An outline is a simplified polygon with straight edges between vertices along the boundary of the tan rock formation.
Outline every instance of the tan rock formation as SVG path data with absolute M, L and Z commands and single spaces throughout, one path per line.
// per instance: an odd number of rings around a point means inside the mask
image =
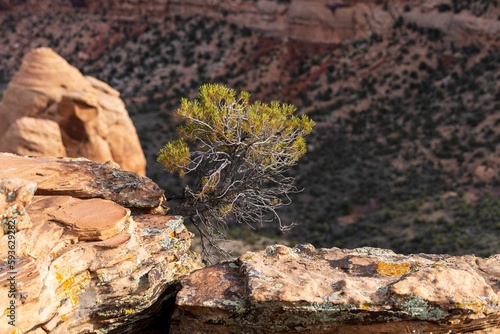
M 406 22 L 413 23 L 420 27 L 437 29 L 445 33 L 445 40 L 449 40 L 460 45 L 468 45 L 474 42 L 477 37 L 483 35 L 488 40 L 498 39 L 500 32 L 500 21 L 495 18 L 488 18 L 476 17 L 466 13 L 456 14 L 451 12 L 447 13 L 421 13 L 419 10 L 400 14 Z
M 45 155 L 59 157 L 66 156 L 66 150 L 63 143 L 59 126 L 56 122 L 46 119 L 39 119 L 31 117 L 21 117 L 14 121 L 3 136 L 0 142 L 0 152 L 9 152 L 24 155 L 42 156 Z
M 177 308 L 172 319 L 171 333 L 403 333 L 500 333 L 500 285 L 500 256 L 496 255 L 486 259 L 469 256 L 456 257 L 443 255 L 400 255 L 388 250 L 369 248 L 361 248 L 352 250 L 330 249 L 316 249 L 310 245 L 300 245 L 294 248 L 277 245 L 268 247 L 265 251 L 246 253 L 235 262 L 226 263 L 202 269 L 182 278 L 183 287 L 177 296 Z
M 151 315 L 146 309 L 150 307 L 155 311 L 176 293 L 177 287 L 176 278 L 201 266 L 197 258 L 189 252 L 191 236 L 182 223 L 182 218 L 144 213 L 144 208 L 155 208 L 163 192 L 147 178 L 82 159 L 21 158 L 10 154 L 0 154 L 0 217 L 1 221 L 0 254 L 2 261 L 0 268 L 0 305 L 5 308 L 0 314 L 0 333 L 106 333 L 114 329 L 120 332 L 141 332 Z M 15 174 L 22 178 L 9 178 Z M 126 208 L 116 203 L 126 203 Z M 101 198 L 113 198 L 114 202 Z
M 83 200 L 67 196 L 41 196 L 36 198 L 27 210 L 30 217 L 36 216 L 37 220 L 48 220 L 62 224 L 70 230 L 80 240 L 90 241 L 95 240 L 106 240 L 116 235 L 124 230 L 126 222 L 130 217 L 130 210 L 127 209 L 111 201 L 99 199 L 91 199 Z
M 8 85 L 0 106 L 0 142 L 0 150 L 20 154 L 40 156 L 53 156 L 66 155 L 74 157 L 82 156 L 98 162 L 114 161 L 124 169 L 144 175 L 146 162 L 137 134 L 118 92 L 99 80 L 85 76 L 49 48 L 40 48 L 30 52 L 24 57 L 21 67 Z M 23 117 L 46 119 L 45 123 L 24 119 L 18 122 Z M 52 122 L 49 127 L 48 119 L 58 124 L 57 129 Z M 61 148 L 61 138 L 65 149 Z M 50 131 L 44 136 L 44 130 Z

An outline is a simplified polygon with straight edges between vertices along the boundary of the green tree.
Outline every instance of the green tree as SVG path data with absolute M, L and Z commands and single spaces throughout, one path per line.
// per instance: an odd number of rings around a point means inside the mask
M 198 98 L 192 101 L 183 98 L 177 113 L 186 123 L 178 128 L 180 138 L 167 144 L 160 150 L 157 160 L 171 173 L 177 172 L 181 178 L 188 173 L 194 173 L 196 177 L 192 187 L 188 186 L 180 193 L 167 198 L 167 204 L 174 213 L 189 218 L 200 232 L 204 253 L 208 256 L 214 248 L 223 256 L 229 255 L 219 246 L 219 242 L 226 239 L 227 222 L 230 220 L 251 225 L 258 223 L 277 221 L 283 231 L 292 226 L 283 224 L 275 210 L 290 203 L 289 194 L 297 191 L 293 178 L 284 174 L 306 153 L 306 143 L 304 137 L 312 131 L 314 122 L 306 116 L 294 116 L 296 109 L 293 105 L 274 102 L 268 104 L 258 101 L 250 103 L 250 94 L 246 92 L 239 93 L 224 86 L 213 84 L 207 84 L 200 87 Z

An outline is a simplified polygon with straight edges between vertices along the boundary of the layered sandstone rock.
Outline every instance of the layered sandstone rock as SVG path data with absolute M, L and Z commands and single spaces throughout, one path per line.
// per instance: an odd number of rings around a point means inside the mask
M 98 162 L 114 161 L 124 169 L 144 175 L 146 162 L 136 131 L 118 92 L 99 80 L 91 77 L 86 77 L 49 48 L 40 48 L 29 52 L 24 58 L 20 68 L 7 87 L 0 108 L 0 151 L 35 156 L 60 156 L 85 157 Z
M 176 291 L 178 277 L 202 266 L 197 258 L 189 251 L 191 236 L 182 223 L 182 218 L 148 213 L 157 210 L 164 192 L 149 179 L 105 165 L 98 164 L 85 159 L 28 158 L 0 153 L 0 216 L 1 220 L 0 257 L 2 261 L 0 268 L 0 305 L 6 308 L 0 314 L 0 333 L 105 333 L 115 330 L 119 332 L 141 332 L 148 326 L 154 314 Z
M 496 255 L 486 259 L 469 256 L 456 257 L 443 255 L 400 255 L 388 250 L 365 248 L 351 250 L 331 249 L 316 249 L 310 245 L 300 245 L 294 248 L 276 245 L 259 252 L 248 252 L 234 262 L 224 263 L 197 271 L 183 278 L 183 287 L 177 296 L 177 308 L 172 319 L 171 333 L 396 333 L 500 333 L 500 256 Z
M 99 164 L 84 158 L 29 158 L 6 153 L 0 153 L 0 177 L 7 178 L 16 177 L 35 182 L 38 188 L 37 194 L 44 195 L 72 196 L 79 198 L 100 198 L 107 199 L 128 207 L 141 208 L 151 208 L 158 207 L 162 201 L 163 191 L 151 179 L 118 169 L 113 163 Z

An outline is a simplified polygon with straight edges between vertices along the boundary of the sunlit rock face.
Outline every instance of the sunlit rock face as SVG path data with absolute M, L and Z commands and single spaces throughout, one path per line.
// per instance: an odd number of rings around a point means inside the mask
M 49 48 L 38 48 L 27 53 L 18 72 L 14 76 L 7 87 L 0 105 L 0 151 L 33 156 L 60 156 L 85 157 L 98 162 L 115 161 L 123 169 L 145 175 L 146 161 L 136 131 L 119 93 L 104 82 L 94 78 L 85 76 L 78 70 Z

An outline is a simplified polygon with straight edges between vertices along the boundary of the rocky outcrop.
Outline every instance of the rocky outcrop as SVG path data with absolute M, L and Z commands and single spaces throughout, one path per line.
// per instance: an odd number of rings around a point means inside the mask
M 490 6 L 488 11 L 479 17 L 465 10 L 458 14 L 451 11 L 452 5 L 451 1 L 394 1 L 346 0 L 342 1 L 320 0 L 296 0 L 286 1 L 268 0 L 246 1 L 222 0 L 198 0 L 108 1 L 104 3 L 96 0 L 66 1 L 53 1 L 50 6 L 48 1 L 41 5 L 36 0 L 27 1 L 26 9 L 40 7 L 44 10 L 51 13 L 68 7 L 92 10 L 105 10 L 110 14 L 126 20 L 134 20 L 141 17 L 192 16 L 199 15 L 222 19 L 281 38 L 316 43 L 334 44 L 353 39 L 367 39 L 373 34 L 384 34 L 390 31 L 398 18 L 403 17 L 406 23 L 411 22 L 425 28 L 439 29 L 446 35 L 446 39 L 458 45 L 470 44 L 478 36 L 483 36 L 492 41 L 496 39 L 500 30 L 500 22 L 496 19 L 500 12 L 500 6 Z M 443 12 L 439 7 L 448 6 L 449 10 Z
M 498 37 L 500 33 L 500 20 L 493 18 L 487 18 L 477 17 L 464 13 L 456 14 L 451 12 L 443 13 L 434 12 L 432 13 L 421 13 L 421 11 L 416 10 L 406 13 L 400 13 L 406 23 L 412 23 L 422 28 L 431 29 L 436 29 L 445 33 L 445 39 L 459 44 L 457 45 L 468 45 L 477 41 L 478 36 L 487 41 L 498 41 Z
M 85 157 L 98 162 L 114 161 L 124 169 L 144 175 L 146 162 L 137 134 L 119 93 L 103 82 L 91 77 L 86 77 L 49 48 L 39 48 L 28 53 L 24 58 L 20 68 L 7 87 L 0 105 L 0 151 L 35 156 L 58 156 Z
M 0 333 L 71 333 L 144 332 L 151 324 L 154 313 L 175 296 L 178 287 L 177 278 L 201 266 L 198 258 L 189 251 L 191 235 L 184 226 L 181 217 L 150 213 L 162 211 L 158 208 L 164 192 L 148 178 L 83 159 L 29 158 L 0 153 L 0 257 L 2 261 L 0 268 L 0 303 L 5 311 L 0 313 Z
M 99 164 L 83 158 L 32 158 L 22 157 L 12 154 L 0 153 L 0 177 L 6 178 L 14 177 L 28 180 L 37 184 L 37 194 L 44 195 L 71 196 L 79 198 L 100 198 L 107 199 L 128 207 L 141 208 L 154 208 L 159 206 L 162 200 L 163 192 L 153 181 L 148 178 L 120 170 L 113 163 Z
M 140 2 L 136 1 L 111 1 L 104 3 L 93 0 L 87 0 L 84 6 L 73 6 L 80 8 L 84 7 L 90 10 L 99 9 L 105 9 L 112 14 L 124 19 L 135 19 L 142 16 L 155 17 L 180 15 L 185 16 L 201 15 L 221 19 L 264 32 L 271 35 L 315 43 L 339 43 L 347 39 L 358 38 L 369 38 L 372 33 L 382 33 L 391 27 L 395 19 L 390 12 L 383 10 L 381 5 L 376 6 L 364 1 L 354 0 L 342 2 L 343 6 L 333 9 L 327 7 L 333 1 L 321 0 L 301 0 L 283 1 L 269 0 L 247 1 L 219 0 L 164 0 Z
M 399 333 L 500 333 L 500 255 L 484 259 L 470 255 L 458 257 L 443 255 L 400 255 L 387 250 L 366 247 L 352 250 L 333 249 L 316 249 L 310 245 L 300 245 L 294 248 L 276 245 L 259 252 L 248 252 L 235 261 L 202 269 L 182 278 L 183 287 L 177 296 L 177 307 L 172 320 L 171 333 Z

